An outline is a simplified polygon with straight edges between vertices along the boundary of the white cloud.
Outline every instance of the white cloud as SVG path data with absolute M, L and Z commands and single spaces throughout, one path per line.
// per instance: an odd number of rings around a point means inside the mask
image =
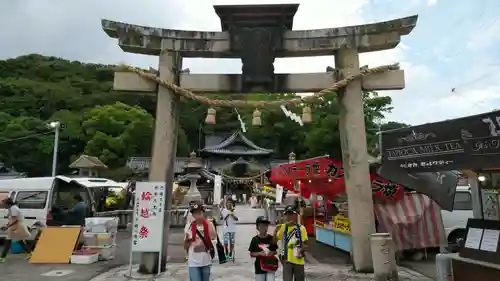
M 317 29 L 359 24 L 366 23 L 361 15 L 362 9 L 370 1 L 364 0 L 354 0 L 346 2 L 341 5 L 334 1 L 326 0 L 317 0 L 315 1 L 297 1 L 300 5 L 299 9 L 294 18 L 294 29 Z M 218 1 L 201 1 L 196 10 L 193 10 L 183 18 L 183 25 L 193 29 L 199 29 L 202 27 L 207 30 L 220 30 L 220 21 L 213 11 L 212 5 L 228 4 L 233 5 L 249 3 L 248 1 L 234 0 L 220 0 Z M 280 58 L 275 61 L 275 69 L 277 73 L 321 72 L 324 72 L 328 65 L 333 65 L 333 56 L 329 57 L 289 58 Z M 223 62 L 219 59 L 186 59 L 186 63 L 193 73 L 212 73 L 217 72 L 232 73 L 237 73 L 241 72 L 241 63 L 237 60 L 227 60 Z M 287 0 L 278 1 L 259 0 L 254 0 L 251 4 L 260 4 L 291 3 Z M 223 70 L 219 66 L 223 64 Z
M 26 0 L 21 4 L 16 1 L 8 1 L 1 4 L 0 15 L 0 26 L 10 26 L 0 30 L 1 45 L 0 58 L 8 58 L 30 53 L 38 53 L 87 62 L 114 63 L 123 62 L 132 65 L 144 67 L 150 66 L 157 67 L 158 57 L 124 53 L 117 45 L 117 41 L 108 37 L 101 29 L 100 22 L 102 18 L 135 24 L 166 28 L 193 30 L 220 30 L 220 21 L 213 9 L 213 4 L 236 4 L 289 3 L 289 0 L 274 1 L 264 0 L 221 0 L 217 1 L 201 0 L 184 1 L 180 0 L 150 0 L 146 1 L 132 0 L 116 0 L 100 1 L 96 0 L 78 1 L 52 0 Z M 388 20 L 387 14 L 362 13 L 369 9 L 369 0 L 335 1 L 327 0 L 297 1 L 301 4 L 294 20 L 294 29 L 316 29 L 368 23 L 368 19 L 363 14 L 378 20 Z M 398 120 L 406 118 L 408 106 L 417 99 L 425 84 L 429 85 L 433 74 L 429 67 L 412 61 L 409 53 L 418 51 L 401 44 L 398 48 L 374 53 L 360 54 L 360 64 L 372 67 L 399 62 L 405 71 L 407 86 L 405 90 L 381 93 L 392 96 L 396 110 L 391 116 Z M 278 59 L 275 64 L 276 71 L 285 73 L 310 72 L 325 72 L 326 66 L 334 64 L 333 56 L 325 57 Z M 203 59 L 186 59 L 183 67 L 189 67 L 193 73 L 241 73 L 241 64 L 239 60 Z M 411 6 L 421 5 L 423 0 L 411 0 Z M 407 35 L 401 40 L 406 43 Z M 406 3 L 400 7 L 407 9 Z
M 428 7 L 436 5 L 438 1 L 436 0 L 427 0 L 427 6 L 430 6 Z
M 500 24 L 499 17 L 495 17 L 494 19 L 486 19 L 485 21 L 481 21 L 477 28 L 474 28 L 473 32 L 469 35 L 468 42 L 466 45 L 466 48 L 472 51 L 480 51 L 489 48 L 493 46 L 497 46 L 497 41 L 500 40 Z
M 478 61 L 464 76 L 463 82 L 455 88 L 451 89 L 448 95 L 440 97 L 432 103 L 432 108 L 447 108 L 451 117 L 456 117 L 490 111 L 496 109 L 500 109 L 500 85 L 498 82 L 500 79 L 499 66 L 493 65 L 486 61 Z
M 315 1 L 298 1 L 301 5 L 294 19 L 294 29 L 314 29 L 336 27 L 367 23 L 362 14 L 363 9 L 366 8 L 369 1 L 365 0 L 354 0 L 345 2 L 340 6 L 336 1 L 324 0 L 319 0 Z M 325 57 L 291 58 L 281 58 L 276 60 L 275 65 L 276 72 L 281 73 L 324 72 L 327 66 L 335 64 L 333 56 Z M 183 21 L 194 23 L 192 24 L 185 24 L 190 27 L 199 29 L 199 25 L 207 29 L 219 29 L 220 24 L 217 17 L 201 16 L 213 13 L 211 8 L 213 4 L 242 4 L 246 1 L 226 0 L 228 1 L 206 1 L 194 11 L 185 17 Z M 223 62 L 219 59 L 186 59 L 185 63 L 192 71 L 192 73 L 209 73 L 220 72 L 222 67 L 225 73 L 239 73 L 241 68 L 241 63 L 237 60 L 227 60 Z M 414 65 L 406 61 L 405 49 L 409 48 L 402 44 L 399 48 L 379 52 L 360 54 L 360 65 L 368 65 L 372 67 L 400 62 L 404 66 L 414 67 Z M 263 0 L 261 1 L 252 1 L 252 4 L 269 3 L 289 3 L 288 0 L 270 2 Z M 407 73 L 413 73 L 413 69 L 406 69 Z

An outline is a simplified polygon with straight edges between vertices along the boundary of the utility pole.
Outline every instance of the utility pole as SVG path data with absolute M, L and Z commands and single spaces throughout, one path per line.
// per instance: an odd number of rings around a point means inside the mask
M 51 175 L 53 177 L 55 177 L 57 173 L 57 169 L 58 151 L 59 141 L 60 129 L 61 125 L 59 121 L 54 121 L 49 124 L 49 127 L 55 130 L 54 140 L 53 151 L 52 170 Z
M 379 155 L 377 155 L 381 158 L 383 153 L 382 152 L 382 136 L 381 125 L 379 125 L 381 124 L 377 125 L 378 129 L 377 133 L 378 137 L 378 145 Z
M 298 183 L 294 183 L 294 190 L 296 190 L 298 188 L 299 195 L 298 200 L 298 206 L 299 215 L 297 221 L 300 225 L 302 222 L 302 217 L 303 213 L 302 206 L 303 197 L 302 199 L 301 186 L 300 188 L 301 183 L 300 182 Z M 289 155 L 289 163 L 295 163 L 296 161 L 296 155 L 294 152 L 290 152 Z

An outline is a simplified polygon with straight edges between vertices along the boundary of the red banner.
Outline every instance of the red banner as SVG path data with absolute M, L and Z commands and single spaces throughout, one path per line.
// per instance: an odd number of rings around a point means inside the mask
M 312 193 L 332 199 L 337 196 L 345 192 L 345 187 L 344 172 L 341 162 L 335 159 L 327 158 L 315 158 L 288 164 L 283 164 L 276 168 L 272 169 L 270 179 L 271 183 L 282 185 L 285 189 L 299 193 L 300 192 L 305 198 L 309 198 Z M 390 200 L 399 200 L 403 194 L 403 186 L 391 182 L 383 178 L 376 174 L 370 174 L 370 179 L 372 183 L 372 191 L 374 195 L 385 201 Z

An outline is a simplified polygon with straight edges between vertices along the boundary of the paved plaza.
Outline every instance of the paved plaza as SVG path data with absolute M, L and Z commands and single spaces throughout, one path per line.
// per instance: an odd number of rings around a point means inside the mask
M 212 269 L 212 281 L 219 281 L 230 280 L 247 281 L 254 280 L 253 271 L 253 262 L 247 251 L 250 240 L 256 233 L 255 226 L 250 222 L 254 222 L 256 217 L 263 214 L 262 209 L 252 209 L 246 206 L 238 206 L 236 212 L 240 219 L 241 224 L 237 226 L 235 253 L 235 263 L 230 262 L 221 265 L 215 260 Z M 359 274 L 352 271 L 352 266 L 342 262 L 328 263 L 318 262 L 316 258 L 311 257 L 306 267 L 306 278 L 310 281 L 333 280 L 340 281 L 369 280 L 374 280 L 373 274 Z M 183 263 L 170 263 L 166 273 L 156 277 L 151 276 L 149 277 L 136 274 L 137 264 L 132 270 L 134 278 L 144 278 L 148 279 L 152 278 L 163 281 L 183 281 L 188 280 L 187 273 L 187 264 Z M 121 281 L 128 272 L 128 266 L 122 266 L 100 275 L 92 279 L 92 281 Z M 407 281 L 414 280 L 423 281 L 432 280 L 418 273 L 404 268 L 400 268 L 400 281 Z M 278 271 L 276 280 L 281 281 L 282 279 L 280 270 Z
M 74 265 L 70 264 L 54 265 L 31 265 L 19 255 L 12 255 L 5 264 L 0 264 L 0 280 L 32 281 L 30 280 L 47 281 L 63 280 L 68 281 L 122 281 L 126 279 L 124 276 L 127 272 L 130 244 L 130 233 L 120 231 L 117 242 L 117 252 L 114 260 L 87 265 Z M 236 280 L 240 281 L 253 280 L 253 265 L 247 251 L 249 241 L 257 233 L 253 224 L 256 217 L 263 214 L 263 209 L 252 209 L 246 206 L 238 206 L 236 211 L 240 219 L 241 224 L 237 226 L 236 257 L 236 262 L 219 265 L 216 260 L 212 270 L 213 281 Z M 310 252 L 305 256 L 308 262 L 306 266 L 307 280 L 311 281 L 318 280 L 374 280 L 372 276 L 354 273 L 351 266 L 347 263 L 344 255 L 326 246 L 311 243 Z M 161 281 L 187 281 L 187 266 L 185 262 L 185 255 L 182 245 L 183 234 L 181 228 L 172 229 L 169 241 L 169 257 L 168 272 L 154 279 Z M 425 281 L 432 280 L 405 268 L 400 268 L 400 281 L 405 280 Z M 140 279 L 151 279 L 153 276 L 140 276 L 135 273 L 137 268 L 135 265 L 133 277 Z M 134 255 L 132 263 L 137 264 L 139 260 L 138 255 Z M 279 271 L 277 281 L 281 281 L 281 275 Z

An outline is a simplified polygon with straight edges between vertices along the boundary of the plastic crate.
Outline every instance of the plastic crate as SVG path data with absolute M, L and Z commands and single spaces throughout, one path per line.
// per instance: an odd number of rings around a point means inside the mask
M 116 235 L 109 233 L 100 233 L 84 232 L 83 235 L 83 241 L 85 246 L 94 247 L 101 247 L 113 245 L 115 244 L 115 241 Z
M 94 247 L 84 246 L 84 249 L 89 250 L 95 251 L 99 252 L 99 256 L 98 259 L 102 261 L 105 261 L 114 259 L 116 250 L 116 245 L 108 245 L 110 246 Z
M 71 264 L 91 264 L 97 262 L 99 258 L 99 254 L 97 253 L 93 253 L 95 254 L 75 254 L 71 256 Z

